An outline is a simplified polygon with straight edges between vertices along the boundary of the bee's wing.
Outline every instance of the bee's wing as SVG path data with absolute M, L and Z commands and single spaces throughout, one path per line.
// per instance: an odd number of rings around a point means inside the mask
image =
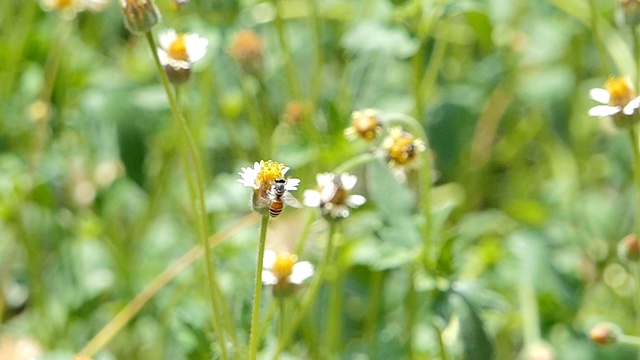
M 301 203 L 294 197 L 288 192 L 285 192 L 285 193 L 282 197 L 283 202 L 287 205 L 293 207 L 297 208 L 301 208 L 303 207 Z

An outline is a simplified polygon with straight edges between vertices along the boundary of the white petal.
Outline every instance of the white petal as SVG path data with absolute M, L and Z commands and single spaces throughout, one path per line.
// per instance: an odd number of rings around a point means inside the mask
M 591 116 L 597 116 L 599 117 L 610 116 L 620 112 L 621 110 L 619 106 L 614 107 L 612 106 L 604 105 L 600 105 L 594 107 L 589 110 L 588 114 Z
M 357 176 L 355 175 L 351 175 L 346 173 L 341 175 L 340 179 L 341 179 L 342 186 L 346 191 L 353 189 L 357 182 Z
M 288 277 L 288 281 L 293 284 L 301 284 L 305 280 L 310 277 L 314 274 L 314 270 L 312 264 L 306 261 L 302 261 L 294 264 L 293 266 L 291 275 Z
M 263 261 L 263 268 L 268 270 L 272 269 L 275 263 L 276 259 L 276 253 L 270 249 L 266 249 L 264 254 Z
M 333 183 L 333 178 L 334 180 L 335 175 L 331 173 L 320 173 L 316 175 L 316 180 L 319 187 L 324 187 L 328 185 Z
M 353 208 L 358 207 L 362 205 L 366 202 L 366 198 L 364 196 L 358 195 L 353 194 L 353 195 L 348 196 L 346 200 L 347 205 L 348 205 Z
M 287 191 L 296 190 L 297 190 L 297 187 L 300 183 L 300 179 L 295 178 L 291 178 L 287 180 L 285 188 Z
M 253 189 L 258 189 L 258 187 L 255 183 L 255 180 L 259 170 L 257 172 L 256 170 L 251 168 L 246 167 L 241 169 L 242 171 L 238 173 L 241 177 L 241 178 L 237 180 L 237 181 L 241 183 L 245 186 L 255 188 Z
M 627 115 L 631 115 L 639 106 L 640 108 L 640 97 L 637 97 L 633 99 L 623 108 L 623 113 Z
M 599 102 L 603 104 L 608 104 L 610 100 L 610 96 L 609 92 L 604 89 L 600 88 L 593 88 L 595 89 L 591 89 L 589 94 L 592 99 Z
M 304 198 L 303 202 L 305 206 L 312 207 L 319 207 L 321 203 L 321 200 L 320 193 L 314 190 L 305 190 L 303 194 Z
M 189 55 L 189 59 L 191 62 L 195 62 L 203 58 L 206 52 L 208 41 L 206 38 L 202 38 L 195 34 L 191 34 L 187 36 L 186 42 L 187 50 Z
M 157 52 L 161 65 L 165 66 L 165 65 L 169 64 L 170 60 L 167 54 L 164 50 L 159 48 L 158 50 L 157 48 Z
M 335 219 L 336 218 L 346 218 L 349 216 L 350 212 L 348 207 L 344 205 L 337 205 L 330 209 L 330 211 L 331 217 Z
M 169 29 L 159 35 L 159 43 L 161 48 L 166 49 L 170 47 L 171 43 L 177 39 L 177 34 L 175 30 L 173 29 Z
M 263 284 L 268 285 L 274 285 L 278 283 L 278 279 L 274 276 L 272 272 L 265 270 L 262 271 L 261 279 Z

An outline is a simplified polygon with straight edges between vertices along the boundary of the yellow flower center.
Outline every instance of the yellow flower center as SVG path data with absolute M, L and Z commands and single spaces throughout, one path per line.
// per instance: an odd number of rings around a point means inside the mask
M 256 185 L 261 189 L 271 189 L 272 182 L 276 179 L 284 177 L 283 170 L 287 167 L 280 163 L 269 160 L 268 162 L 261 161 L 261 167 L 260 171 L 256 177 Z
M 405 165 L 406 164 L 415 158 L 416 152 L 416 147 L 413 141 L 413 137 L 409 135 L 405 135 L 394 139 L 393 144 L 389 147 L 388 154 L 388 159 L 392 160 L 401 165 Z
M 292 274 L 293 267 L 297 260 L 297 256 L 285 252 L 277 254 L 273 267 L 271 271 L 278 280 L 280 282 L 284 280 Z
M 609 92 L 610 98 L 609 105 L 614 106 L 619 106 L 623 107 L 627 105 L 630 101 L 636 97 L 635 91 L 632 84 L 627 78 L 623 77 L 612 77 L 607 80 L 605 85 L 605 89 Z
M 169 46 L 167 53 L 169 57 L 173 59 L 185 61 L 189 61 L 189 56 L 187 51 L 186 40 L 186 35 L 183 34 L 178 36 Z
M 353 121 L 352 125 L 356 132 L 364 139 L 369 141 L 374 139 L 380 132 L 381 128 L 380 123 L 376 116 L 374 111 L 368 110 L 363 112 L 365 113 L 355 112 L 352 116 Z
M 73 0 L 57 0 L 55 3 L 55 7 L 59 9 L 63 9 L 69 7 L 73 4 Z

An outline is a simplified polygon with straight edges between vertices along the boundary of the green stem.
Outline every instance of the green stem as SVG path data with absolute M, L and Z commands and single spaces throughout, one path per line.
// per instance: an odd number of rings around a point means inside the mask
M 381 115 L 381 120 L 388 125 L 399 125 L 413 134 L 418 136 L 425 142 L 426 150 L 422 154 L 422 164 L 420 168 L 420 210 L 424 218 L 424 223 L 422 229 L 423 248 L 422 252 L 424 265 L 429 267 L 431 254 L 430 249 L 432 245 L 432 226 L 431 209 L 432 203 L 431 195 L 433 178 L 432 169 L 432 161 L 429 144 L 426 132 L 419 121 L 412 117 L 401 113 L 389 113 Z
M 282 14 L 282 3 L 278 0 L 274 0 L 273 4 L 276 9 L 276 14 L 274 22 L 282 50 L 284 60 L 285 72 L 291 97 L 295 100 L 300 100 L 302 97 L 302 93 L 300 89 L 291 49 L 288 39 L 285 32 L 286 32 L 284 21 Z
M 634 178 L 636 206 L 636 232 L 640 235 L 640 149 L 638 139 L 638 132 L 636 127 L 634 125 L 628 129 L 628 133 L 631 144 L 632 149 L 632 153 L 634 164 Z
M 438 326 L 434 324 L 433 327 L 435 331 L 437 334 L 438 343 L 440 348 L 440 359 L 443 360 L 448 360 L 448 357 L 445 344 L 443 338 L 443 336 L 442 332 Z
M 314 62 L 313 64 L 311 80 L 311 90 L 312 114 L 314 113 L 318 105 L 322 83 L 322 70 L 324 53 L 321 22 L 320 14 L 316 0 L 306 0 L 310 9 L 313 25 L 315 52 Z
M 378 344 L 376 334 L 379 314 L 383 291 L 383 287 L 384 273 L 381 271 L 372 271 L 369 276 L 369 295 L 368 297 L 369 303 L 365 320 L 364 329 L 365 337 L 369 345 L 369 354 L 372 359 L 378 358 Z
M 341 272 L 334 258 L 333 264 L 330 268 L 331 272 L 327 277 L 329 278 L 329 287 L 328 320 L 325 339 L 329 358 L 333 358 L 339 354 L 339 349 L 340 345 L 339 340 L 341 337 L 341 316 L 342 299 L 341 295 L 342 279 Z M 337 226 L 333 220 L 330 226 L 333 227 Z
M 262 284 L 262 275 L 264 255 L 266 239 L 267 229 L 269 219 L 269 215 L 264 215 L 261 222 L 260 235 L 258 247 L 257 263 L 255 281 L 253 304 L 250 337 L 249 360 L 255 360 L 257 357 L 257 347 L 259 336 L 258 331 L 260 307 Z
M 334 235 L 335 227 L 331 225 L 328 240 L 324 256 L 320 264 L 311 284 L 304 297 L 298 310 L 286 330 L 283 337 L 280 338 L 276 352 L 275 358 L 278 358 L 280 354 L 284 349 L 300 323 L 303 320 L 317 296 L 326 274 L 326 269 L 332 255 L 334 244 Z
M 597 4 L 596 0 L 589 0 L 590 7 L 591 11 L 591 24 L 593 35 L 593 40 L 595 43 L 601 63 L 605 72 L 610 74 L 611 70 L 608 62 L 608 58 L 603 44 L 600 37 L 598 20 L 599 16 L 597 9 Z
M 286 323 L 286 313 L 285 298 L 281 297 L 278 302 L 279 304 L 280 310 L 279 308 L 280 314 L 280 318 L 279 331 L 279 335 L 280 339 L 284 334 L 284 331 Z
M 640 38 L 638 35 L 637 28 L 634 26 L 632 26 L 631 29 L 632 36 L 634 44 L 636 64 L 636 85 L 640 85 Z
M 535 292 L 531 280 L 526 276 L 522 276 L 517 290 L 521 309 L 524 343 L 524 347 L 527 348 L 539 342 L 540 340 L 539 317 L 539 311 Z
M 149 31 L 145 33 L 156 67 L 169 102 L 173 118 L 178 122 L 183 136 L 182 141 L 188 152 L 195 177 L 196 198 L 191 200 L 198 204 L 198 212 L 196 218 L 199 236 L 204 246 L 205 254 L 206 273 L 208 280 L 208 286 L 213 316 L 213 324 L 219 338 L 222 358 L 227 359 L 225 339 L 223 325 L 221 318 L 222 312 L 218 305 L 214 284 L 212 283 L 217 282 L 215 270 L 212 263 L 212 256 L 211 251 L 207 244 L 208 222 L 205 203 L 203 175 L 201 172 L 201 164 L 198 151 L 185 119 L 180 111 L 178 103 L 166 73 L 159 59 L 157 52 L 157 47 L 152 33 Z M 224 297 L 219 297 L 220 302 L 224 304 Z M 184 166 L 189 168 L 189 163 Z
M 406 348 L 407 346 L 408 359 L 415 359 L 414 348 L 414 331 L 417 318 L 417 293 L 414 282 L 413 277 L 413 271 L 409 271 L 409 277 L 408 290 L 406 298 L 406 325 L 405 334 L 407 341 Z
M 333 173 L 339 175 L 347 172 L 353 169 L 368 163 L 376 159 L 377 158 L 375 154 L 370 152 L 366 152 L 352 158 L 348 160 L 336 167 L 333 171 Z
M 618 337 L 618 341 L 622 343 L 631 345 L 635 346 L 640 347 L 640 337 L 633 336 L 627 335 L 621 335 Z

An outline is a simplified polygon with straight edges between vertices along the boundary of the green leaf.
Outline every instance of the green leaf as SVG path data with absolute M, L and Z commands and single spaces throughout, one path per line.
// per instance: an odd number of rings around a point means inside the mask
M 492 343 L 484 328 L 484 324 L 475 305 L 467 299 L 465 295 L 459 292 L 453 291 L 449 297 L 454 309 L 454 313 L 458 315 L 460 323 L 460 339 L 463 343 L 464 359 L 469 360 L 488 360 L 494 358 L 494 352 Z

